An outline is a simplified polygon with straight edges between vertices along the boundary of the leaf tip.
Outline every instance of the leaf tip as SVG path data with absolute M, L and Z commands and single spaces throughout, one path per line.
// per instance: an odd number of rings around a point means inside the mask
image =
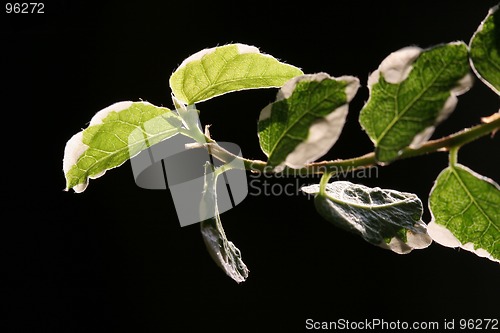
M 89 124 L 89 128 L 91 126 L 102 124 L 104 119 L 111 113 L 114 112 L 119 112 L 127 109 L 131 107 L 133 103 L 132 101 L 120 101 L 122 102 L 117 102 L 97 112 L 91 119 Z M 144 102 L 140 101 L 142 102 L 137 102 L 140 103 L 145 104 L 149 104 L 148 102 Z
M 457 248 L 461 248 L 471 252 L 482 258 L 486 258 L 492 261 L 500 263 L 500 259 L 493 257 L 493 255 L 486 250 L 476 246 L 471 242 L 464 244 L 447 228 L 443 225 L 438 224 L 434 221 L 431 221 L 428 226 L 428 232 L 432 239 L 437 243 L 441 245 L 446 247 Z
M 393 84 L 398 84 L 402 82 L 407 78 L 413 67 L 412 66 L 413 62 L 417 59 L 422 52 L 421 47 L 412 46 L 408 46 L 392 53 L 383 60 L 379 66 L 378 70 L 371 75 L 368 81 L 370 85 L 378 81 L 380 73 L 382 74 L 386 82 Z

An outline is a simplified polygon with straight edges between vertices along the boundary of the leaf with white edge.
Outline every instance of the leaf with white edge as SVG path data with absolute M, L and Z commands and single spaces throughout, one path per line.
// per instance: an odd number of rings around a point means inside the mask
M 227 239 L 221 222 L 217 205 L 216 185 L 217 177 L 220 173 L 216 171 L 212 172 L 212 167 L 208 162 L 205 166 L 205 179 L 203 196 L 200 208 L 202 211 L 199 216 L 215 216 L 210 219 L 202 221 L 200 224 L 202 236 L 208 251 L 211 257 L 226 274 L 238 283 L 243 282 L 247 279 L 249 271 L 247 267 L 241 259 L 241 252 L 232 242 Z M 207 209 L 210 213 L 215 212 L 215 214 L 208 214 L 206 211 Z
M 315 206 L 320 215 L 336 226 L 359 235 L 368 242 L 383 248 L 391 250 L 399 254 L 405 254 L 414 249 L 422 249 L 428 247 L 432 241 L 426 231 L 426 225 L 421 219 L 423 211 L 421 200 L 414 194 L 378 188 L 372 188 L 344 181 L 336 181 L 326 185 L 324 193 L 320 193 L 320 185 L 313 185 L 301 188 L 306 193 L 315 194 Z
M 359 80 L 351 76 L 343 76 L 336 79 L 325 73 L 319 73 L 299 76 L 287 81 L 279 91 L 275 102 L 271 103 L 261 111 L 258 124 L 258 131 L 261 149 L 268 157 L 267 166 L 276 167 L 286 165 L 293 168 L 299 168 L 317 159 L 327 153 L 337 140 L 343 128 L 348 111 L 348 104 L 356 93 L 359 87 Z
M 470 42 L 470 62 L 473 69 L 477 76 L 489 87 L 495 92 L 500 95 L 500 14 L 499 5 L 496 6 L 491 8 L 487 16 L 483 21 L 473 36 Z
M 294 66 L 280 62 L 272 56 L 261 53 L 257 47 L 237 43 L 202 50 L 186 58 L 170 77 L 170 87 L 175 97 L 180 101 L 187 104 L 198 103 L 226 93 L 249 89 L 281 87 L 288 80 L 303 73 L 300 69 Z
M 116 103 L 96 113 L 86 129 L 74 135 L 67 143 L 64 150 L 63 169 L 66 180 L 66 190 L 73 188 L 76 193 L 84 192 L 88 184 L 89 178 L 94 179 L 100 177 L 108 170 L 119 166 L 143 150 L 159 142 L 179 133 L 179 129 L 182 123 L 181 119 L 169 109 L 155 106 L 146 102 L 137 102 L 126 101 Z
M 429 198 L 429 207 L 432 214 L 432 220 L 428 226 L 428 234 L 439 244 L 450 247 L 459 247 L 472 252 L 481 257 L 485 257 L 496 262 L 500 262 L 500 187 L 492 180 L 476 173 L 463 165 L 451 165 L 440 173 L 431 191 Z
M 427 141 L 433 133 L 436 126 L 448 117 L 455 108 L 458 100 L 457 96 L 467 91 L 472 86 L 473 78 L 469 71 L 468 50 L 467 46 L 462 42 L 454 42 L 448 44 L 440 45 L 424 50 L 417 47 L 407 47 L 393 53 L 383 60 L 378 69 L 369 76 L 368 83 L 370 94 L 369 99 L 361 111 L 359 119 L 361 125 L 375 145 L 376 158 L 379 162 L 388 163 L 397 158 L 405 147 L 417 148 Z

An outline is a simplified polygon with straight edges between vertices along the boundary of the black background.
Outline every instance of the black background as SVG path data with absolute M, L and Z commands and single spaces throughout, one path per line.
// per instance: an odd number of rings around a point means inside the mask
M 2 6 L 1 29 L 3 94 L 4 161 L 2 226 L 2 295 L 5 332 L 189 332 L 216 329 L 220 332 L 305 331 L 305 320 L 369 319 L 442 321 L 453 318 L 500 318 L 500 266 L 462 250 L 446 248 L 436 244 L 403 256 L 372 246 L 360 238 L 335 228 L 316 214 L 312 201 L 303 196 L 248 196 L 243 203 L 221 216 L 229 238 L 239 247 L 250 270 L 249 280 L 239 285 L 230 279 L 212 262 L 205 248 L 197 225 L 180 228 L 169 191 L 149 191 L 136 187 L 129 163 L 92 182 L 84 193 L 63 192 L 62 157 L 66 140 L 86 126 L 95 112 L 117 101 L 140 99 L 171 108 L 168 78 L 184 58 L 204 48 L 236 42 L 254 45 L 283 61 L 301 67 L 306 74 L 324 71 L 334 76 L 351 75 L 359 77 L 363 85 L 353 101 L 343 135 L 324 159 L 353 157 L 371 151 L 373 146 L 356 121 L 367 96 L 366 78 L 390 52 L 409 45 L 424 47 L 459 40 L 467 42 L 495 1 L 377 1 L 283 2 L 279 1 L 226 3 L 178 1 L 174 4 L 141 1 L 94 3 L 79 1 L 45 1 L 45 14 L 6 15 Z M 212 124 L 211 135 L 217 140 L 238 143 L 247 158 L 264 159 L 256 133 L 259 111 L 275 98 L 276 89 L 236 92 L 200 104 L 202 124 Z M 448 161 L 444 152 L 393 163 L 378 170 L 378 177 L 354 180 L 367 185 L 417 193 L 425 205 L 424 221 L 430 221 L 426 201 L 434 180 Z M 460 97 L 457 109 L 435 132 L 434 139 L 478 123 L 482 117 L 498 111 L 498 97 L 477 79 L 472 90 Z M 483 138 L 462 148 L 458 160 L 477 172 L 498 180 L 498 139 Z M 267 181 L 286 184 L 282 179 Z

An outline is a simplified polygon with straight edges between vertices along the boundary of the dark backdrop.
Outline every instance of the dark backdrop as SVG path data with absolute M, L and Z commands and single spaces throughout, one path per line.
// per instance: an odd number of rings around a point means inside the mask
M 359 77 L 363 85 L 352 103 L 343 135 L 324 159 L 353 157 L 371 151 L 373 146 L 356 121 L 367 96 L 366 78 L 390 52 L 409 45 L 425 47 L 461 39 L 467 42 L 495 1 L 374 1 L 286 2 L 282 1 L 217 3 L 178 1 L 174 4 L 141 1 L 92 4 L 84 1 L 46 1 L 44 15 L 6 15 L 2 6 L 2 78 L 4 82 L 4 141 L 5 156 L 2 250 L 2 295 L 5 332 L 180 332 L 203 331 L 215 327 L 221 332 L 304 331 L 306 318 L 330 321 L 341 319 L 434 320 L 499 317 L 500 271 L 499 265 L 466 252 L 437 245 L 402 256 L 378 248 L 329 224 L 316 214 L 312 201 L 303 196 L 248 196 L 242 204 L 221 216 L 228 236 L 239 247 L 251 272 L 247 282 L 238 285 L 222 273 L 207 254 L 197 225 L 180 228 L 169 191 L 149 191 L 136 187 L 129 163 L 92 182 L 85 193 L 63 192 L 62 156 L 66 140 L 86 126 L 95 112 L 117 101 L 142 99 L 157 105 L 171 106 L 168 77 L 184 58 L 201 49 L 234 42 L 250 44 L 309 73 L 323 71 L 335 76 L 347 74 Z M 259 111 L 275 97 L 276 89 L 232 93 L 200 104 L 202 124 L 211 124 L 213 138 L 237 143 L 248 158 L 263 159 L 256 133 Z M 447 163 L 447 154 L 440 153 L 397 162 L 378 170 L 378 177 L 354 180 L 367 185 L 416 193 L 425 204 L 424 221 L 430 220 L 426 202 L 434 180 Z M 480 122 L 480 118 L 498 111 L 498 98 L 478 80 L 472 90 L 461 97 L 455 113 L 435 131 L 434 139 Z M 498 139 L 483 138 L 462 148 L 458 160 L 477 172 L 498 180 Z

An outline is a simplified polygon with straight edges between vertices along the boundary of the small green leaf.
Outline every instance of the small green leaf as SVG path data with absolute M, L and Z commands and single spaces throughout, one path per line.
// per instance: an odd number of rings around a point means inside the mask
M 147 148 L 178 133 L 182 122 L 177 115 L 166 108 L 158 107 L 146 102 L 133 102 L 127 101 L 116 103 L 98 112 L 91 120 L 88 128 L 74 135 L 67 143 L 65 147 L 63 163 L 63 169 L 66 179 L 66 190 L 73 188 L 77 193 L 82 192 L 87 188 L 89 178 L 94 179 L 100 177 L 108 170 L 119 166 L 142 150 Z
M 298 76 L 288 81 L 279 91 L 275 102 L 270 104 L 261 111 L 258 126 L 260 145 L 263 151 L 268 157 L 267 164 L 273 168 L 283 164 L 293 168 L 299 168 L 312 161 L 324 155 L 333 145 L 337 140 L 343 128 L 348 110 L 348 104 L 356 93 L 359 87 L 359 79 L 349 76 L 334 78 L 325 73 L 314 74 Z
M 395 252 L 401 254 L 409 253 L 412 249 L 420 249 L 428 247 L 432 240 L 426 232 L 426 226 L 421 219 L 423 210 L 421 200 L 414 194 L 379 188 L 372 188 L 344 181 L 336 181 L 326 185 L 324 193 L 320 193 L 320 185 L 313 185 L 301 188 L 306 193 L 315 194 L 315 205 L 317 210 L 326 220 L 343 229 L 359 235 L 370 243 Z
M 500 17 L 499 4 L 490 10 L 487 16 L 483 21 L 473 36 L 470 42 L 470 61 L 473 69 L 478 77 L 495 92 L 500 95 Z
M 262 88 L 280 87 L 288 80 L 303 73 L 299 68 L 280 62 L 272 56 L 260 53 L 256 47 L 242 44 L 231 44 L 223 46 L 206 49 L 198 52 L 185 59 L 170 78 L 170 87 L 175 97 L 180 101 L 187 104 L 192 104 L 204 101 L 223 94 L 240 90 Z
M 202 221 L 200 224 L 202 236 L 208 251 L 211 257 L 226 274 L 238 283 L 243 282 L 247 279 L 249 271 L 241 258 L 241 252 L 232 242 L 227 239 L 221 221 L 217 204 L 216 185 L 217 178 L 220 173 L 216 170 L 212 170 L 213 166 L 207 162 L 205 166 L 205 179 L 203 195 L 200 210 L 200 216 L 214 216 L 213 218 Z
M 380 162 L 387 163 L 397 158 L 401 151 L 406 147 L 417 148 L 430 138 L 436 126 L 448 117 L 457 104 L 457 96 L 468 90 L 472 84 L 472 77 L 469 72 L 468 47 L 462 42 L 454 42 L 425 50 L 415 47 L 407 47 L 391 54 L 381 63 L 378 69 L 370 75 L 368 82 L 370 93 L 369 99 L 361 111 L 359 121 L 375 145 L 376 159 Z
M 500 262 L 500 187 L 492 180 L 482 176 L 459 164 L 454 164 L 443 170 L 438 177 L 431 191 L 429 199 L 429 205 L 432 215 L 432 220 L 428 226 L 429 235 L 438 243 L 450 247 L 459 247 L 473 252 L 479 256 L 488 258 L 494 261 Z

